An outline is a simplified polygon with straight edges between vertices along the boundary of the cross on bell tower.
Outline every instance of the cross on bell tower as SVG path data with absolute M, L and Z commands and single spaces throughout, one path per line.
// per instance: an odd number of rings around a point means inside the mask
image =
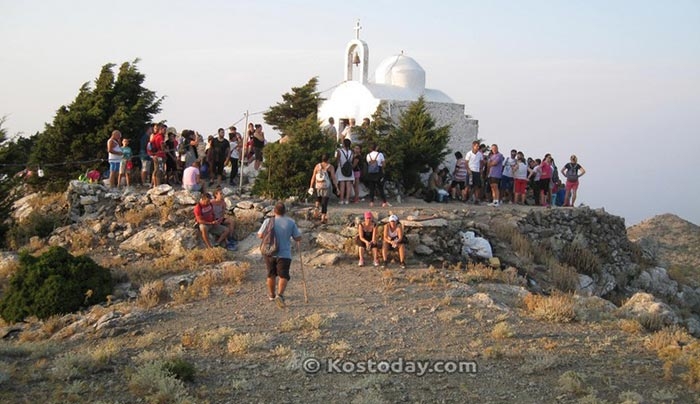
M 362 28 L 360 24 L 360 20 L 358 19 L 354 28 L 356 39 L 360 40 L 359 39 L 360 30 L 362 29 Z
M 368 64 L 369 50 L 367 44 L 363 41 L 359 39 L 361 27 L 359 18 L 354 28 L 355 34 L 355 39 L 352 39 L 348 44 L 346 48 L 344 76 L 345 81 L 349 81 L 353 80 L 353 65 L 358 69 L 358 81 L 363 84 L 367 84 L 368 76 Z

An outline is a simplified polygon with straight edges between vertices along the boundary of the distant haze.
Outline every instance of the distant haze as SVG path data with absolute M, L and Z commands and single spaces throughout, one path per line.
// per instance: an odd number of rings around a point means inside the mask
M 364 1 L 341 3 L 318 1 L 292 2 L 270 1 L 131 1 L 110 2 L 88 1 L 58 2 L 1 0 L 0 37 L 4 46 L 0 55 L 0 116 L 7 115 L 5 126 L 9 133 L 31 135 L 53 120 L 56 109 L 73 101 L 82 83 L 96 79 L 102 65 L 142 59 L 138 67 L 147 77 L 145 86 L 166 97 L 159 117 L 179 129 L 192 128 L 209 135 L 242 119 L 245 111 L 260 112 L 282 100 L 280 95 L 318 75 L 320 91 L 330 89 L 342 80 L 344 51 L 358 17 L 362 23 L 361 37 L 370 48 L 370 78 L 381 59 L 403 51 L 426 69 L 426 86 L 441 90 L 466 107 L 466 112 L 480 121 L 480 137 L 504 151 L 516 148 L 535 158 L 551 152 L 560 169 L 573 152 L 589 173 L 581 179 L 579 202 L 625 217 L 628 226 L 667 211 L 699 225 L 700 221 L 700 190 L 697 177 L 700 137 L 700 2 L 600 1 L 577 2 L 521 1 L 400 2 Z M 255 123 L 263 123 L 261 114 L 250 117 Z M 267 135 L 273 131 L 264 124 Z

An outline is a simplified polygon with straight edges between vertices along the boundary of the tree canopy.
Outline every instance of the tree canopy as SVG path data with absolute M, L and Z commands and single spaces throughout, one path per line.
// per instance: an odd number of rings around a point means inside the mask
M 291 92 L 282 95 L 283 101 L 269 108 L 263 115 L 265 122 L 280 132 L 281 136 L 286 136 L 293 132 L 292 128 L 297 121 L 304 120 L 311 115 L 316 116 L 319 103 L 323 100 L 317 90 L 318 77 L 313 77 L 304 85 L 300 87 L 293 87 Z
M 143 128 L 161 109 L 162 98 L 157 97 L 155 92 L 142 86 L 146 76 L 137 69 L 138 59 L 131 63 L 125 62 L 120 66 L 116 78 L 113 70 L 115 64 L 107 64 L 103 66 L 93 88 L 87 83 L 83 84 L 73 102 L 58 109 L 52 123 L 46 125 L 44 131 L 36 135 L 29 159 L 31 165 L 47 167 L 45 181 L 62 183 L 92 168 L 105 168 L 107 155 L 106 143 L 112 131 L 116 129 L 121 131 L 124 138 L 129 138 L 133 144 L 138 144 Z

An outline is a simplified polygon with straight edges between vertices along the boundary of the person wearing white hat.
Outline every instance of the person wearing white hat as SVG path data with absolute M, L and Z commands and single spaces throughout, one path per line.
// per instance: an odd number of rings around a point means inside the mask
M 397 216 L 392 214 L 389 218 L 389 222 L 384 227 L 382 249 L 383 266 L 386 266 L 387 262 L 387 257 L 389 250 L 398 250 L 401 269 L 405 269 L 405 245 L 407 241 L 404 236 L 403 226 L 400 224 Z

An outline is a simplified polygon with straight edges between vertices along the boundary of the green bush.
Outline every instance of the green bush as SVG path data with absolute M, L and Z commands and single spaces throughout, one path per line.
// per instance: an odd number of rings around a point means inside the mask
M 65 222 L 65 216 L 54 213 L 47 214 L 37 211 L 33 211 L 20 223 L 13 224 L 6 232 L 6 243 L 11 249 L 18 250 L 23 246 L 27 244 L 32 237 L 37 236 L 41 238 L 49 236 L 55 228 L 59 227 Z
M 175 358 L 164 363 L 162 369 L 169 373 L 177 379 L 186 382 L 190 382 L 194 381 L 195 372 L 195 368 L 193 364 L 183 359 L 179 358 Z
M 36 258 L 26 252 L 21 253 L 19 260 L 20 266 L 10 279 L 9 287 L 0 303 L 0 316 L 7 321 L 13 323 L 33 315 L 41 319 L 45 319 L 53 315 L 73 312 L 85 306 L 102 302 L 112 292 L 113 282 L 110 272 L 86 256 L 73 256 L 63 247 L 52 247 L 45 253 Z

